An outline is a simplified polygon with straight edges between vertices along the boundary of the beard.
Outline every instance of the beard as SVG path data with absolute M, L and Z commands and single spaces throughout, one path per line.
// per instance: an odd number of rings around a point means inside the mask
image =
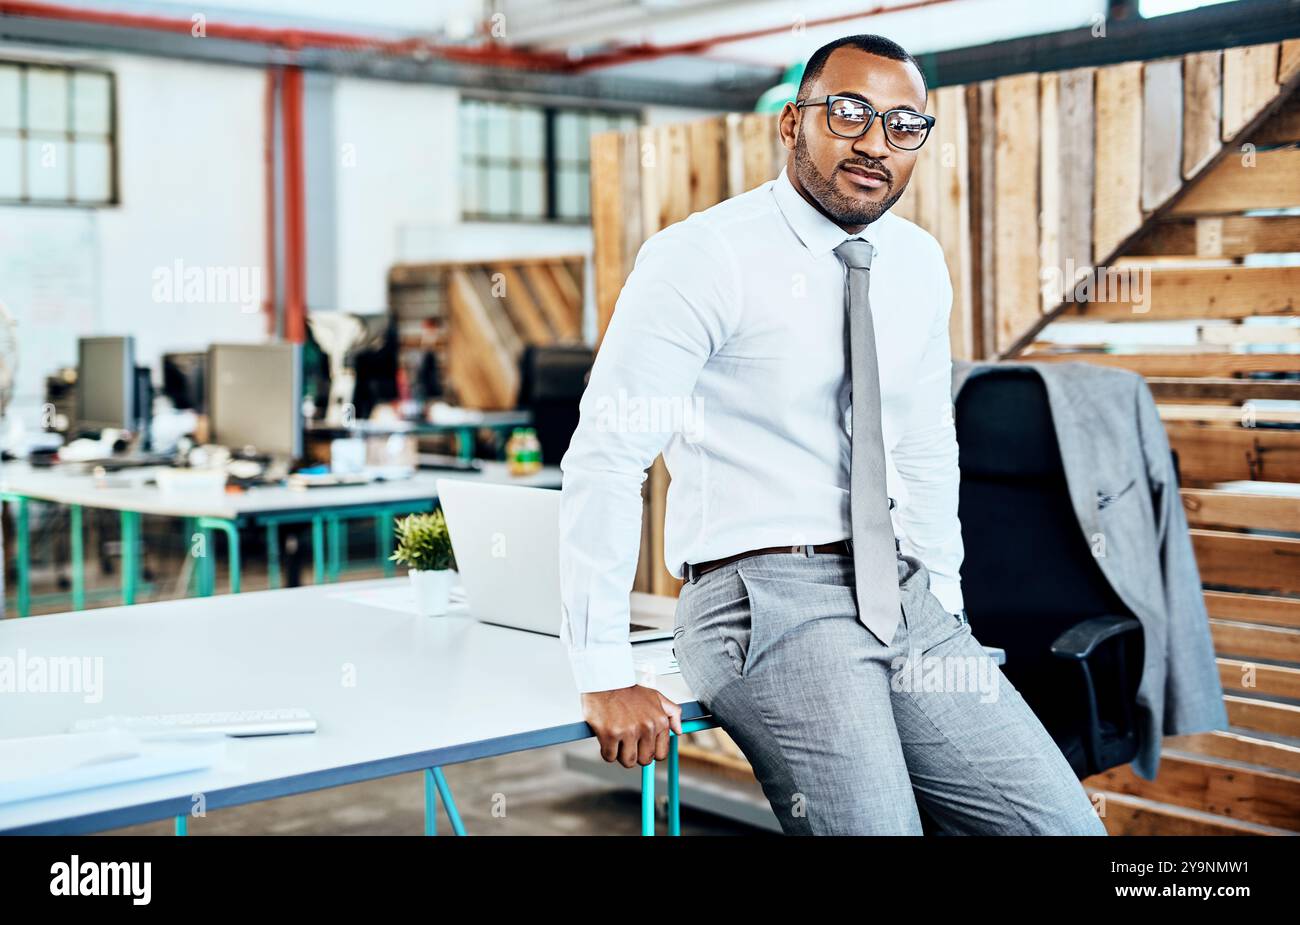
M 838 189 L 833 179 L 821 173 L 808 153 L 804 134 L 800 132 L 796 144 L 794 161 L 797 178 L 802 186 L 817 202 L 828 217 L 841 226 L 864 226 L 875 222 L 900 198 L 906 187 L 893 192 L 889 197 L 879 202 L 865 202 L 846 195 Z M 862 166 L 887 173 L 892 191 L 893 175 L 881 166 L 858 163 Z

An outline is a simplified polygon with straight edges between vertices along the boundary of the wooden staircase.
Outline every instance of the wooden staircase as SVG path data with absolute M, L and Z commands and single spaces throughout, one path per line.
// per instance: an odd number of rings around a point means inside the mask
M 430 350 L 436 357 L 450 398 L 461 406 L 486 410 L 514 409 L 519 386 L 519 362 L 525 347 L 581 342 L 583 303 L 584 257 L 578 254 L 549 257 L 515 258 L 486 261 L 461 261 L 394 265 L 388 274 L 389 306 L 398 321 L 402 348 L 417 357 Z
M 1146 781 L 1124 767 L 1085 780 L 1112 834 L 1295 834 L 1300 832 L 1300 409 L 1274 402 L 1300 402 L 1300 327 L 1295 326 L 1300 294 L 1300 254 L 1300 214 L 1258 214 L 1257 210 L 1300 209 L 1300 92 L 1288 91 L 1263 122 L 1222 159 L 1184 186 L 1166 208 L 1150 216 L 1111 261 L 1117 272 L 1149 272 L 1149 290 L 1141 314 L 1131 302 L 1075 303 L 1053 314 L 1017 356 L 1036 361 L 1086 361 L 1129 369 L 1146 377 L 1179 458 L 1183 500 L 1199 567 L 1231 730 L 1166 739 L 1157 780 Z M 1159 345 L 1160 322 L 1182 322 L 1188 329 L 1181 345 Z M 1058 327 L 1068 329 L 1064 338 L 1051 336 Z M 1261 318 L 1291 320 L 1260 324 Z

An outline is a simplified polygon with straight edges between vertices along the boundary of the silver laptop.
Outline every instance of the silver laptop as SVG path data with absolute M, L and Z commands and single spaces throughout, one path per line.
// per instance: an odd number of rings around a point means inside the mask
M 495 484 L 450 478 L 437 480 L 439 498 L 446 517 L 459 572 L 465 591 L 470 614 L 480 621 L 559 636 L 562 617 L 559 565 L 559 506 L 561 493 L 557 490 Z M 631 615 L 630 638 L 633 643 L 671 638 L 676 601 L 669 597 L 632 592 L 630 597 Z

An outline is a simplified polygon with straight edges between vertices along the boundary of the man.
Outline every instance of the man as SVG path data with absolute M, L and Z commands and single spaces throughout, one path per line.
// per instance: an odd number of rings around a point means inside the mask
M 563 461 L 561 568 L 567 643 L 585 714 L 606 759 L 629 767 L 667 757 L 669 730 L 680 731 L 680 708 L 635 680 L 628 637 L 629 597 L 639 550 L 644 470 L 662 449 L 670 473 L 665 539 L 665 563 L 686 581 L 678 602 L 675 648 L 684 681 L 747 755 L 785 833 L 922 834 L 918 802 L 946 832 L 1106 834 L 1083 788 L 1047 732 L 972 636 L 961 603 L 957 449 L 950 397 L 950 281 L 936 240 L 888 211 L 907 187 L 918 152 L 932 127 L 923 75 L 909 54 L 886 38 L 861 34 L 819 48 L 807 65 L 798 98 L 779 115 L 780 135 L 789 155 L 781 177 L 665 229 L 644 244 L 616 307 L 582 401 L 580 424 Z

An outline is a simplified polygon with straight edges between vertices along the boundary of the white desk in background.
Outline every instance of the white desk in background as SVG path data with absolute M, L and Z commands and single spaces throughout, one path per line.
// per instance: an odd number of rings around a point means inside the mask
M 15 505 L 16 612 L 25 617 L 30 611 L 30 552 L 27 505 L 30 500 L 69 506 L 73 610 L 84 608 L 83 508 L 95 508 L 120 512 L 122 536 L 122 600 L 129 605 L 135 601 L 139 573 L 140 519 L 141 515 L 187 518 L 204 537 L 203 550 L 212 549 L 212 531 L 219 530 L 228 537 L 231 589 L 237 593 L 240 581 L 239 529 L 245 525 L 265 528 L 269 578 L 273 587 L 279 586 L 279 529 L 284 524 L 311 523 L 315 582 L 334 582 L 339 577 L 344 547 L 341 526 L 344 521 L 364 517 L 375 518 L 377 546 L 386 569 L 392 569 L 387 559 L 392 547 L 392 521 L 396 515 L 434 508 L 437 478 L 456 478 L 559 489 L 562 480 L 559 468 L 551 465 L 530 476 L 512 476 L 505 463 L 484 462 L 482 471 L 418 470 L 412 478 L 351 486 L 303 489 L 274 486 L 255 487 L 239 493 L 164 492 L 155 486 L 123 483 L 149 475 L 147 469 L 127 470 L 102 483 L 93 476 L 56 467 L 38 468 L 19 461 L 0 465 L 0 498 Z M 206 596 L 214 591 L 215 556 L 202 555 L 197 559 L 199 593 Z
M 0 831 L 19 833 L 85 833 L 169 818 L 188 819 L 197 794 L 211 810 L 425 769 L 428 831 L 433 815 L 433 770 L 446 765 L 589 738 L 566 653 L 558 638 L 479 623 L 466 615 L 426 618 L 392 608 L 358 603 L 368 594 L 403 587 L 402 578 L 153 603 L 99 610 L 92 621 L 71 613 L 0 622 L 0 658 L 69 658 L 102 657 L 102 700 L 88 705 L 84 693 L 1 693 L 0 739 L 64 733 L 77 720 L 113 715 L 141 715 L 298 707 L 310 711 L 319 725 L 315 734 L 229 740 L 225 762 L 209 769 L 0 806 Z M 656 684 L 700 729 L 712 725 L 678 674 L 661 676 Z M 643 803 L 653 833 L 653 773 L 649 767 L 650 793 Z

